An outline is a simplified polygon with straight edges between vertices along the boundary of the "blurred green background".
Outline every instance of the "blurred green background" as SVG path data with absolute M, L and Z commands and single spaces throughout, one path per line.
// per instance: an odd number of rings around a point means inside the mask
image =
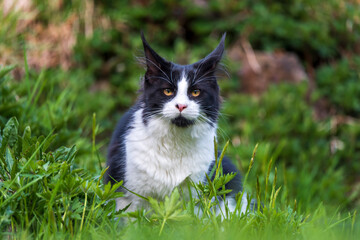
M 227 32 L 226 45 L 227 52 L 223 62 L 227 72 L 219 81 L 224 102 L 219 123 L 219 144 L 232 141 L 227 153 L 244 173 L 247 169 L 255 143 L 260 143 L 247 188 L 254 193 L 257 179 L 263 185 L 270 159 L 278 172 L 278 185 L 282 187 L 280 198 L 282 203 L 293 205 L 296 198 L 298 207 L 304 210 L 314 209 L 320 204 L 347 209 L 359 209 L 360 203 L 360 0 L 330 0 L 326 1 L 308 0 L 278 1 L 258 0 L 164 1 L 125 0 L 121 1 L 75 0 L 3 0 L 0 4 L 0 64 L 17 66 L 6 79 L 0 82 L 0 129 L 11 116 L 16 116 L 20 123 L 20 133 L 30 124 L 33 135 L 47 135 L 54 128 L 57 136 L 51 148 L 76 144 L 78 151 L 76 160 L 78 165 L 95 174 L 100 170 L 93 152 L 92 135 L 96 134 L 96 144 L 103 168 L 105 164 L 106 148 L 115 125 L 122 115 L 136 100 L 140 79 L 144 71 L 135 58 L 142 55 L 141 29 L 153 48 L 166 59 L 183 64 L 195 62 L 208 54 L 217 44 L 222 34 Z M 92 132 L 93 114 L 96 113 L 96 133 Z

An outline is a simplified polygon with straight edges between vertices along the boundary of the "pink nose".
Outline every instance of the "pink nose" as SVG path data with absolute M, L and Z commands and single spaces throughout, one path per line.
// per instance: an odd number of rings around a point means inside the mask
M 176 104 L 176 108 L 181 112 L 186 108 L 187 108 L 187 105 L 183 104 Z

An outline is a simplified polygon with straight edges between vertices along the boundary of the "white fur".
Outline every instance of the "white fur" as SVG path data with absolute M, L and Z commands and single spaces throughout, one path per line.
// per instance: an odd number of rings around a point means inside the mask
M 224 202 L 222 199 L 218 199 L 220 203 L 213 207 L 216 215 L 220 215 L 223 220 L 223 216 L 227 218 L 227 210 L 229 214 L 230 213 L 234 213 L 236 209 L 237 203 L 234 197 L 228 197 Z M 242 197 L 239 214 L 245 214 L 247 209 L 248 204 L 247 197 L 247 193 L 245 192 Z M 194 212 L 200 217 L 204 214 L 199 206 L 195 206 L 195 210 Z M 214 202 L 216 198 L 212 197 L 212 202 Z
M 224 201 L 220 201 L 219 208 L 216 208 L 216 213 L 217 215 L 221 214 L 222 215 L 226 215 L 226 210 L 225 203 L 226 204 L 229 212 L 234 212 L 236 208 L 237 203 L 233 197 L 229 197 L 228 199 L 227 197 L 226 202 Z M 246 211 L 248 204 L 246 191 L 244 193 L 241 200 L 240 213 L 246 213 Z
M 162 199 L 171 193 L 175 187 L 180 185 L 188 177 L 195 183 L 205 180 L 205 175 L 214 156 L 214 146 L 213 141 L 216 134 L 216 127 L 210 125 L 204 122 L 198 122 L 188 127 L 179 127 L 171 123 L 171 119 L 181 115 L 188 119 L 195 120 L 200 114 L 200 109 L 197 103 L 187 98 L 188 84 L 184 75 L 178 85 L 178 90 L 176 96 L 164 106 L 162 116 L 152 116 L 145 125 L 142 118 L 143 109 L 140 109 L 134 113 L 134 119 L 131 128 L 125 138 L 126 162 L 125 187 L 134 192 L 145 197 L 150 196 L 154 198 Z M 124 208 L 131 203 L 129 211 L 145 206 L 145 201 L 130 192 L 126 192 L 125 197 L 117 198 L 117 210 Z M 188 106 L 181 112 L 176 108 L 176 104 L 184 104 Z
M 213 142 L 216 135 L 216 125 L 212 126 L 206 122 L 196 121 L 193 125 L 186 127 L 179 127 L 170 122 L 180 115 L 190 120 L 197 120 L 201 114 L 199 105 L 194 101 L 188 98 L 188 83 L 183 73 L 182 79 L 179 81 L 176 96 L 170 101 L 164 105 L 161 116 L 154 116 L 148 119 L 147 124 L 144 124 L 142 117 L 143 107 L 135 112 L 131 128 L 125 138 L 126 165 L 125 178 L 125 187 L 131 191 L 145 197 L 149 196 L 161 200 L 172 192 L 174 188 L 182 184 L 188 176 L 195 183 L 205 180 L 205 175 L 214 157 L 214 146 Z M 147 207 L 145 201 L 136 195 L 126 191 L 124 197 L 116 199 L 116 210 L 122 209 L 131 204 L 127 211 L 133 211 L 141 207 Z M 227 200 L 230 211 L 234 211 L 236 204 L 235 200 L 231 198 Z M 187 106 L 181 113 L 176 107 L 177 104 L 183 104 Z M 245 198 L 242 205 L 241 212 L 245 212 L 247 203 Z M 220 207 L 223 212 L 225 211 L 224 203 L 222 202 Z
M 147 126 L 142 122 L 142 108 L 135 113 L 133 128 L 129 132 L 125 139 L 126 159 L 126 183 L 125 187 L 130 190 L 145 197 L 150 196 L 154 198 L 163 199 L 165 195 L 169 195 L 175 187 L 179 185 L 188 177 L 196 183 L 204 180 L 205 175 L 213 158 L 214 152 L 213 138 L 215 137 L 216 129 L 205 123 L 201 123 L 185 128 L 181 128 L 162 118 L 154 118 L 149 120 Z M 117 209 L 123 208 L 132 202 L 130 210 L 134 210 L 144 205 L 143 201 L 135 195 L 127 192 L 125 197 L 117 199 Z
M 190 120 L 194 120 L 198 118 L 200 114 L 200 106 L 196 102 L 189 99 L 188 96 L 188 83 L 184 74 L 183 74 L 181 79 L 178 84 L 177 94 L 176 95 L 172 100 L 168 102 L 164 105 L 162 113 L 165 118 L 169 119 L 173 119 L 177 117 L 181 114 L 184 117 Z M 176 108 L 177 103 L 178 104 L 186 105 L 187 107 L 180 113 L 179 109 Z

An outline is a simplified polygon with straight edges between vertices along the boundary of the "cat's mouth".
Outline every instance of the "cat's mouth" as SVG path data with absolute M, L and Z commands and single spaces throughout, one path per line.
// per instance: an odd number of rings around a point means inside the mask
M 182 128 L 188 127 L 194 124 L 195 122 L 195 120 L 191 120 L 187 119 L 181 115 L 171 120 L 172 123 L 179 127 L 184 127 Z

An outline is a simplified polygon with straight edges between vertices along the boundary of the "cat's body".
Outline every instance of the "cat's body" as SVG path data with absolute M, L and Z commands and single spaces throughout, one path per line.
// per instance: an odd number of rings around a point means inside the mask
M 146 202 L 131 192 L 147 197 L 148 196 L 162 200 L 165 196 L 170 194 L 174 188 L 182 184 L 188 178 L 197 183 L 205 180 L 205 173 L 209 172 L 214 162 L 214 140 L 216 136 L 217 120 L 220 103 L 219 89 L 214 73 L 224 50 L 224 37 L 217 48 L 204 59 L 194 64 L 182 66 L 168 62 L 159 56 L 152 50 L 143 37 L 147 68 L 143 85 L 142 94 L 137 103 L 122 117 L 114 133 L 110 144 L 107 163 L 109 167 L 106 177 L 106 181 L 116 182 L 123 180 L 125 188 L 132 192 L 122 189 L 118 190 L 125 192 L 125 197 L 117 199 L 117 209 L 123 209 L 131 203 L 129 210 L 134 210 L 140 207 L 146 207 Z M 241 190 L 241 180 L 240 175 L 229 159 L 225 158 L 223 162 L 223 173 L 237 172 L 236 177 L 225 186 L 232 188 L 234 194 Z

